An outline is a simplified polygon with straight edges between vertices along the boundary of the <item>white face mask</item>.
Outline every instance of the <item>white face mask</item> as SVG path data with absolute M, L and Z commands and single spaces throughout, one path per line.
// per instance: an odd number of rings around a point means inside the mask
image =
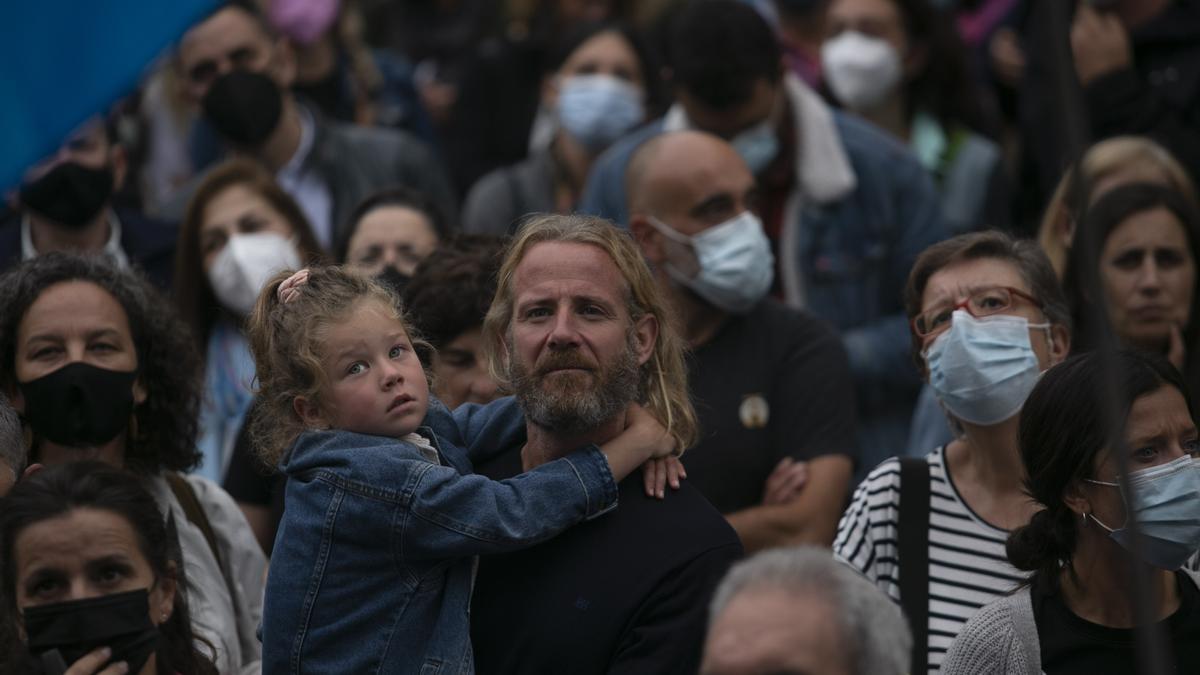
M 847 108 L 858 111 L 868 110 L 880 104 L 891 94 L 901 79 L 901 57 L 894 47 L 884 39 L 869 36 L 850 29 L 823 43 L 821 55 L 824 78 L 834 95 Z
M 252 311 L 259 293 L 271 276 L 282 270 L 294 270 L 301 266 L 300 255 L 294 238 L 290 239 L 274 232 L 260 232 L 233 235 L 217 256 L 207 274 L 209 282 L 217 298 L 224 307 L 244 317 Z
M 692 237 L 688 237 L 655 218 L 649 218 L 649 222 L 667 238 L 690 247 L 694 254 L 698 268 L 691 274 L 668 261 L 666 269 L 672 279 L 691 290 L 716 307 L 729 313 L 744 313 L 749 311 L 769 292 L 774 272 L 774 260 L 769 240 L 764 233 L 760 219 L 747 210 L 733 218 Z

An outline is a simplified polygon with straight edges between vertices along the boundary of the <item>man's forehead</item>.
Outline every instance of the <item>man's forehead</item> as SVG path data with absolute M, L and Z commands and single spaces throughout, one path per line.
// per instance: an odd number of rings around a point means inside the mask
M 754 178 L 733 148 L 723 141 L 707 135 L 689 134 L 688 136 L 666 141 L 648 165 L 645 176 L 648 185 L 674 199 L 675 204 L 687 210 L 717 195 L 740 195 L 754 188 Z
M 541 242 L 529 248 L 516 268 L 513 282 L 514 294 L 519 296 L 530 293 L 565 292 L 575 295 L 597 295 L 621 297 L 627 286 L 614 260 L 602 249 L 594 245 L 572 242 Z

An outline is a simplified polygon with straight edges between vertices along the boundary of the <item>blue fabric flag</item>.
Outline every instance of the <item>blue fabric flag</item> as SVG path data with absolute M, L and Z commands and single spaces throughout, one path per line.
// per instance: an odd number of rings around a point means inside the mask
M 8 0 L 0 4 L 0 93 L 0 194 L 18 184 L 25 169 L 54 151 L 68 135 L 91 116 L 106 112 L 111 104 L 135 89 L 141 76 L 158 55 L 217 4 L 215 0 Z

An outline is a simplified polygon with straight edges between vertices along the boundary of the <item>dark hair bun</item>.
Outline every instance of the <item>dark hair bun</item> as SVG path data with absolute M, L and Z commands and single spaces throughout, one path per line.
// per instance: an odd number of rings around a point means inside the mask
M 1013 531 L 1006 542 L 1006 554 L 1011 564 L 1019 570 L 1045 573 L 1057 568 L 1059 561 L 1070 557 L 1074 547 L 1076 532 L 1073 512 L 1065 508 L 1059 508 L 1053 514 L 1048 509 L 1036 512 L 1028 524 Z

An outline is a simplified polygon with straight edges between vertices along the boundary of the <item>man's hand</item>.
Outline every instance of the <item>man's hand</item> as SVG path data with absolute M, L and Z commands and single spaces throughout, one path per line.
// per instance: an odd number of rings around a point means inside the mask
M 763 505 L 778 505 L 787 504 L 799 496 L 808 478 L 808 466 L 806 462 L 797 462 L 790 457 L 785 457 L 776 466 L 765 483 Z
M 1071 28 L 1070 37 L 1075 66 L 1080 83 L 1085 87 L 1098 78 L 1111 72 L 1126 69 L 1132 66 L 1132 52 L 1128 32 L 1115 14 L 1096 11 L 1088 2 L 1082 2 L 1077 8 Z

